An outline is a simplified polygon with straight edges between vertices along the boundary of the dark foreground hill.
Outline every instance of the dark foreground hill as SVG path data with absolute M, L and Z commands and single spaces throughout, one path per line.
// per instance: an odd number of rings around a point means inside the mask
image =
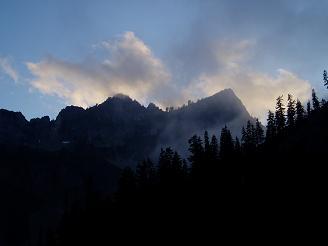
M 274 127 L 274 132 L 271 136 L 267 135 L 263 142 L 256 139 L 260 134 L 254 133 L 252 125 L 248 124 L 243 134 L 241 143 L 232 140 L 230 131 L 224 127 L 221 132 L 219 152 L 215 141 L 209 141 L 207 133 L 203 137 L 193 136 L 189 141 L 190 154 L 188 159 L 191 165 L 190 170 L 179 155 L 170 148 L 161 151 L 158 163 L 154 164 L 149 159 L 138 165 L 136 171 L 125 169 L 120 179 L 118 193 L 106 200 L 89 199 L 90 207 L 73 210 L 65 216 L 59 228 L 45 241 L 47 245 L 101 245 L 133 242 L 134 244 L 149 242 L 153 244 L 179 242 L 185 243 L 199 238 L 205 245 L 208 239 L 217 243 L 225 239 L 232 241 L 243 241 L 249 238 L 256 241 L 274 241 L 288 238 L 295 241 L 300 234 L 310 234 L 312 229 L 321 234 L 326 206 L 327 176 L 326 159 L 328 132 L 328 104 L 324 101 L 306 114 L 301 106 L 296 114 L 291 114 L 292 104 L 288 106 L 287 117 L 294 116 L 284 121 L 279 129 L 279 110 L 284 107 L 279 105 L 273 122 L 268 125 L 268 133 Z
M 211 132 L 218 132 L 224 124 L 228 124 L 237 133 L 248 120 L 252 119 L 241 102 L 232 91 L 228 89 L 194 103 L 189 104 L 178 109 L 164 111 L 152 104 L 146 107 L 124 95 L 119 95 L 109 98 L 103 103 L 87 109 L 73 106 L 67 107 L 60 112 L 54 121 L 47 116 L 28 121 L 20 112 L 13 112 L 0 109 L 0 192 L 1 196 L 0 211 L 0 245 L 23 245 L 44 242 L 45 236 L 55 229 L 65 213 L 74 207 L 85 207 L 88 188 L 100 195 L 100 199 L 107 196 L 116 190 L 122 166 L 136 166 L 139 161 L 149 156 L 154 156 L 157 160 L 157 154 L 161 148 L 169 145 L 187 154 L 187 142 L 189 137 L 206 129 Z
M 147 109 L 125 96 L 113 97 L 102 104 L 86 110 L 70 106 L 62 111 L 54 122 L 46 118 L 27 122 L 21 114 L 1 111 L 5 115 L 0 122 L 10 130 L 17 129 L 17 134 L 6 134 L 4 129 L 1 134 L 2 140 L 9 137 L 6 144 L 0 145 L 0 189 L 2 201 L 0 207 L 0 245 L 117 245 L 117 239 L 122 244 L 128 240 L 134 243 L 149 241 L 156 245 L 158 241 L 171 240 L 176 236 L 185 240 L 198 236 L 220 240 L 216 233 L 228 230 L 233 233 L 233 237 L 242 237 L 242 232 L 255 231 L 256 235 L 271 231 L 278 222 L 279 229 L 289 232 L 291 224 L 305 225 L 310 218 L 320 218 L 325 198 L 327 173 L 324 160 L 326 156 L 328 133 L 328 105 L 324 100 L 321 104 L 314 96 L 314 108 L 305 112 L 301 104 L 295 108 L 295 102 L 288 103 L 287 120 L 281 97 L 277 99 L 277 110 L 267 125 L 267 133 L 264 138 L 262 126 L 258 123 L 254 126 L 242 104 L 228 103 L 226 110 L 219 102 L 228 95 L 232 102 L 239 102 L 229 89 L 216 95 L 180 109 L 163 112 L 151 104 Z M 160 151 L 159 157 L 138 162 L 137 167 L 120 169 L 111 162 L 112 152 L 108 144 L 113 141 L 90 136 L 106 136 L 106 124 L 121 124 L 124 128 L 115 128 L 118 132 L 116 138 L 127 148 L 125 155 L 116 148 L 120 156 L 127 158 L 132 151 L 148 149 L 148 155 L 158 143 L 174 143 L 162 129 L 155 139 L 141 135 L 147 113 L 151 119 L 158 117 L 156 122 L 149 125 L 146 129 L 166 123 L 165 127 L 180 141 L 187 138 L 183 146 L 189 151 L 184 160 L 173 148 L 168 147 Z M 218 124 L 215 133 L 219 131 L 222 122 L 237 122 L 246 115 L 250 119 L 242 130 L 241 140 L 233 138 L 233 134 L 227 126 L 222 128 L 220 137 L 202 131 Z M 17 139 L 23 139 L 32 132 L 38 135 L 38 141 L 29 141 L 17 144 Z M 129 133 L 137 136 L 129 150 L 125 141 L 129 140 Z M 46 129 L 43 133 L 31 130 L 33 123 Z M 227 112 L 217 119 L 209 112 Z M 185 136 L 186 132 L 201 133 L 197 135 Z M 94 129 L 89 126 L 90 122 L 98 126 Z M 46 139 L 41 138 L 42 134 L 48 134 Z M 253 229 L 250 225 L 255 224 L 259 225 Z M 114 156 L 115 164 L 119 158 Z M 221 105 L 220 110 L 215 107 Z
M 118 180 L 121 170 L 106 159 L 103 153 L 90 147 L 66 150 L 53 151 L 37 150 L 22 146 L 18 147 L 11 147 L 0 145 L 0 192 L 1 196 L 0 211 L 0 245 L 26 245 L 26 242 L 34 242 L 39 235 L 47 232 L 51 225 L 57 225 L 60 219 L 68 208 L 74 207 L 74 204 L 82 204 L 85 199 L 85 192 L 91 181 L 95 190 L 103 196 L 107 196 L 116 190 Z
M 162 146 L 171 146 L 183 153 L 188 153 L 185 144 L 191 135 L 202 132 L 206 128 L 211 134 L 227 124 L 235 134 L 240 133 L 240 129 L 251 118 L 244 106 L 231 89 L 226 89 L 212 96 L 187 105 L 180 108 L 163 111 L 151 103 L 147 108 L 127 96 L 119 95 L 109 98 L 103 103 L 87 109 L 74 106 L 70 106 L 60 111 L 56 119 L 51 121 L 49 117 L 38 118 L 27 121 L 21 113 L 0 110 L 0 144 L 21 145 L 47 150 L 56 150 L 85 144 L 104 149 L 110 156 L 112 162 L 119 166 L 135 166 L 137 162 L 148 156 L 157 155 Z

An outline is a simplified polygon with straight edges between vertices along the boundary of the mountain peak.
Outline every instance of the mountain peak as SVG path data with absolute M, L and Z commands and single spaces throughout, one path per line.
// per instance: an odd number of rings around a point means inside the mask
M 85 110 L 84 108 L 77 106 L 70 105 L 72 106 L 67 106 L 59 112 L 59 113 L 56 118 L 57 119 L 65 118 L 67 117 L 71 118 L 72 117 L 76 117 L 77 115 L 81 115 Z
M 206 100 L 210 100 L 214 102 L 220 102 L 224 104 L 238 105 L 242 105 L 244 107 L 243 103 L 231 88 L 228 88 L 216 93 L 213 95 L 207 98 L 204 99 Z
M 152 102 L 150 103 L 149 104 L 147 107 L 148 110 L 160 111 L 160 108 L 153 103 Z
M 106 105 L 110 104 L 114 102 L 131 102 L 133 101 L 128 95 L 121 93 L 119 93 L 114 95 L 110 97 L 109 97 L 102 103 L 99 105 Z
M 23 114 L 20 112 L 15 112 L 4 109 L 0 109 L 0 121 L 17 121 L 15 120 L 22 122 L 27 123 L 27 121 Z
M 217 96 L 224 96 L 237 97 L 234 91 L 232 90 L 234 89 L 228 88 L 226 89 L 224 89 L 218 92 L 213 95 L 214 97 Z
M 119 94 L 115 94 L 112 98 L 116 98 L 119 99 L 132 101 L 132 100 L 128 95 L 121 93 L 117 93 Z

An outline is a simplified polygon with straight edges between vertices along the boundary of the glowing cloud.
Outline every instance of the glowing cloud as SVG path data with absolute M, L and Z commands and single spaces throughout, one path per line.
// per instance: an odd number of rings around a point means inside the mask
M 60 60 L 53 57 L 49 57 L 38 63 L 27 62 L 28 68 L 35 78 L 31 80 L 31 85 L 42 93 L 52 95 L 56 95 L 66 100 L 67 103 L 75 104 L 85 107 L 101 102 L 108 97 L 118 93 L 124 93 L 144 103 L 148 101 L 150 96 L 160 87 L 164 86 L 169 79 L 169 75 L 161 61 L 155 57 L 149 48 L 131 32 L 127 32 L 114 41 L 103 42 L 100 46 L 105 49 L 107 58 L 102 60 L 89 60 L 79 63 L 72 63 Z
M 162 61 L 156 58 L 148 46 L 131 32 L 127 32 L 115 40 L 103 42 L 95 47 L 105 50 L 105 59 L 89 59 L 79 63 L 73 63 L 49 57 L 38 63 L 27 62 L 27 67 L 34 76 L 30 82 L 32 87 L 45 94 L 60 96 L 68 103 L 86 107 L 103 101 L 108 97 L 118 93 L 126 94 L 144 104 L 152 101 L 163 107 L 180 105 L 189 99 L 193 100 L 211 95 L 225 88 L 232 88 L 241 99 L 251 114 L 264 120 L 268 109 L 274 109 L 275 98 L 283 94 L 291 93 L 302 101 L 308 99 L 311 88 L 309 82 L 302 79 L 292 72 L 282 69 L 278 69 L 275 75 L 271 75 L 257 71 L 249 65 L 256 42 L 252 40 L 233 41 L 229 40 L 211 42 L 210 46 L 203 48 L 208 50 L 207 54 L 211 56 L 209 60 L 213 63 L 210 70 L 205 69 L 184 83 L 179 82 L 177 72 L 170 74 L 165 67 Z M 190 51 L 190 58 L 194 54 Z
M 278 96 L 283 95 L 287 96 L 288 92 L 292 94 L 303 102 L 309 98 L 311 91 L 311 87 L 309 82 L 300 78 L 295 74 L 284 69 L 278 69 L 276 75 L 272 76 L 264 73 L 255 71 L 246 64 L 251 55 L 250 51 L 255 42 L 245 41 L 234 43 L 228 42 L 220 43 L 217 47 L 217 57 L 219 66 L 216 72 L 208 74 L 204 73 L 190 83 L 184 91 L 185 94 L 194 98 L 212 94 L 226 88 L 232 88 L 244 103 L 251 114 L 260 118 L 262 121 L 266 119 L 267 109 L 275 109 L 275 100 Z

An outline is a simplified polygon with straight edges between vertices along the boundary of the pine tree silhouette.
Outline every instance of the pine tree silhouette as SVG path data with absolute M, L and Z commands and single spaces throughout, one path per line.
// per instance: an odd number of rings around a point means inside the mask
M 170 183 L 170 178 L 172 171 L 172 161 L 174 153 L 172 149 L 169 147 L 164 150 L 162 148 L 161 150 L 158 165 L 159 178 L 161 183 L 165 185 L 169 183 Z
M 240 141 L 238 137 L 235 138 L 234 146 L 234 150 L 237 155 L 240 155 L 241 153 L 241 146 Z
M 296 107 L 296 123 L 298 123 L 298 124 L 304 120 L 304 116 L 305 112 L 304 108 L 300 101 L 297 98 Z
M 264 141 L 264 131 L 259 120 L 257 118 L 256 120 L 255 128 L 255 132 L 256 146 L 257 146 L 263 143 Z
M 191 171 L 193 176 L 197 176 L 197 174 L 201 172 L 203 159 L 204 159 L 204 148 L 202 144 L 202 141 L 200 137 L 196 135 L 195 135 L 191 137 L 188 142 L 189 144 L 189 151 L 191 154 L 188 158 L 191 164 Z
M 286 123 L 285 112 L 285 108 L 283 102 L 283 96 L 279 96 L 276 100 L 276 104 L 275 121 L 277 134 L 279 135 L 283 134 L 285 127 Z
M 178 181 L 182 178 L 182 176 L 183 161 L 180 155 L 175 150 L 172 160 L 172 173 L 174 177 L 174 180 L 175 178 L 177 182 Z
M 211 141 L 210 144 L 210 159 L 212 163 L 214 163 L 218 160 L 219 154 L 219 150 L 218 141 L 215 135 L 212 135 Z
M 204 133 L 204 151 L 207 156 L 209 155 L 210 151 L 210 143 L 208 133 L 206 130 Z
M 273 112 L 269 110 L 268 113 L 267 123 L 266 134 L 266 142 L 270 142 L 275 138 L 276 134 L 276 126 L 274 114 Z
M 316 93 L 314 89 L 312 89 L 312 102 L 313 108 L 315 111 L 319 110 L 320 106 L 320 103 L 317 96 L 316 97 Z
M 294 127 L 295 123 L 295 119 L 296 111 L 295 105 L 296 103 L 291 94 L 288 94 L 288 98 L 287 111 L 287 125 L 290 127 Z
M 241 141 L 242 145 L 241 145 L 244 150 L 245 148 L 245 144 L 247 141 L 247 137 L 248 139 L 246 131 L 244 126 L 243 125 L 241 132 Z
M 312 109 L 311 108 L 311 103 L 309 100 L 307 103 L 307 116 L 309 117 L 311 114 Z
M 256 131 L 254 125 L 250 122 L 252 121 L 248 120 L 246 128 L 246 132 L 249 140 L 249 144 L 252 149 L 256 146 Z
M 257 142 L 256 129 L 252 123 L 249 120 L 247 121 L 246 130 L 243 126 L 242 131 L 242 136 L 241 141 L 242 151 L 246 154 L 251 154 L 254 152 Z
M 226 125 L 225 127 L 223 127 L 221 131 L 220 142 L 220 150 L 219 154 L 221 159 L 224 160 L 226 160 L 232 157 L 233 156 L 234 146 L 234 145 L 230 130 L 229 130 Z

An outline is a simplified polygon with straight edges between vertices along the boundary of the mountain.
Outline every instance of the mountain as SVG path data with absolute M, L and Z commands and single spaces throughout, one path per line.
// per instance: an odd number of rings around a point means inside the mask
M 26 241 L 30 241 L 33 246 L 40 240 L 40 235 L 46 234 L 57 225 L 64 212 L 78 204 L 86 207 L 86 190 L 91 188 L 101 196 L 105 196 L 115 191 L 121 172 L 121 167 L 128 166 L 134 167 L 141 159 L 149 156 L 157 159 L 160 148 L 170 146 L 181 152 L 186 154 L 188 138 L 195 134 L 202 134 L 205 129 L 218 135 L 221 128 L 226 124 L 235 134 L 239 134 L 241 128 L 248 120 L 252 120 L 246 109 L 231 89 L 227 89 L 209 97 L 176 109 L 164 111 L 151 102 L 146 108 L 130 97 L 120 94 L 109 98 L 101 104 L 85 109 L 74 106 L 69 106 L 61 110 L 55 120 L 50 120 L 49 116 L 26 120 L 22 113 L 9 111 L 4 109 L 0 109 L 0 191 L 3 201 L 0 205 L 0 217 L 5 219 L 0 220 L 0 244 L 9 245 L 25 245 Z
M 246 131 L 241 146 L 233 146 L 231 137 L 227 130 L 222 130 L 221 144 L 218 156 L 216 144 L 205 147 L 196 137 L 190 141 L 190 169 L 184 167 L 180 157 L 169 148 L 161 151 L 158 161 L 153 163 L 146 161 L 139 165 L 135 172 L 126 168 L 122 173 L 116 195 L 114 200 L 104 202 L 95 200 L 95 205 L 83 211 L 73 210 L 67 216 L 62 225 L 52 237 L 53 242 L 61 242 L 57 246 L 76 245 L 103 245 L 126 239 L 129 245 L 131 237 L 134 243 L 149 240 L 157 242 L 158 238 L 165 238 L 171 242 L 180 238 L 185 241 L 191 232 L 204 238 L 208 237 L 212 229 L 225 228 L 242 235 L 248 232 L 249 225 L 255 221 L 267 231 L 268 227 L 279 225 L 279 229 L 290 231 L 290 225 L 303 228 L 305 224 L 315 225 L 327 209 L 325 197 L 327 182 L 325 161 L 327 153 L 328 125 L 328 103 L 324 100 L 316 107 L 304 114 L 303 110 L 299 110 L 295 122 L 291 121 L 260 142 L 254 137 L 254 132 Z M 292 106 L 288 105 L 289 117 Z M 277 121 L 270 126 L 278 127 Z M 217 239 L 217 233 L 212 234 L 216 236 L 212 241 Z M 126 235 L 135 235 L 127 238 Z
M 2 200 L 0 204 L 0 245 L 94 245 L 97 239 L 102 244 L 116 237 L 120 239 L 137 231 L 142 235 L 148 236 L 151 229 L 169 236 L 165 221 L 176 227 L 181 236 L 181 227 L 188 230 L 208 222 L 198 223 L 198 218 L 212 218 L 214 223 L 219 220 L 223 227 L 229 222 L 235 223 L 239 220 L 243 223 L 254 220 L 254 215 L 269 220 L 292 215 L 296 222 L 305 218 L 298 216 L 308 210 L 311 218 L 321 217 L 317 206 L 323 203 L 326 179 L 324 160 L 327 147 L 328 102 L 322 101 L 319 107 L 297 115 L 294 125 L 288 125 L 260 144 L 255 138 L 246 137 L 241 146 L 229 149 L 232 145 L 231 138 L 223 137 L 222 149 L 211 143 L 208 149 L 217 151 L 202 151 L 206 144 L 199 143 L 197 138 L 190 143 L 189 163 L 191 168 L 185 165 L 182 159 L 169 148 L 162 152 L 156 160 L 143 162 L 134 173 L 131 168 L 121 169 L 125 165 L 132 166 L 144 156 L 155 155 L 159 148 L 166 145 L 176 146 L 183 150 L 187 140 L 194 133 L 202 133 L 206 129 L 218 135 L 220 128 L 226 124 L 237 135 L 242 125 L 252 118 L 234 92 L 229 89 L 177 109 L 162 110 L 152 103 L 145 107 L 125 95 L 119 95 L 109 98 L 104 102 L 88 109 L 73 106 L 65 107 L 53 121 L 48 116 L 27 121 L 21 113 L 0 110 L 0 192 Z M 149 226 L 145 231 L 144 223 Z M 313 210 L 318 214 L 313 217 Z
M 108 98 L 105 102 L 87 109 L 74 106 L 69 106 L 60 111 L 55 120 L 50 120 L 48 116 L 27 121 L 22 114 L 5 110 L 0 110 L 0 144 L 25 145 L 34 148 L 39 148 L 49 150 L 55 150 L 80 145 L 90 145 L 105 150 L 113 162 L 120 166 L 132 166 L 142 159 L 148 156 L 156 156 L 161 147 L 170 146 L 178 150 L 183 154 L 187 152 L 186 145 L 188 138 L 194 134 L 202 134 L 205 129 L 212 133 L 218 134 L 221 128 L 226 124 L 232 131 L 234 135 L 239 135 L 241 127 L 246 124 L 247 120 L 253 120 L 240 100 L 231 89 L 226 89 L 211 96 L 188 104 L 176 109 L 162 110 L 152 103 L 145 107 L 129 97 L 121 94 Z
M 23 113 L 17 112 L 12 112 L 7 110 L 1 109 L 0 110 L 0 143 L 5 143 L 10 144 L 22 142 L 25 142 L 25 138 L 27 137 L 27 131 L 29 123 L 22 114 Z

